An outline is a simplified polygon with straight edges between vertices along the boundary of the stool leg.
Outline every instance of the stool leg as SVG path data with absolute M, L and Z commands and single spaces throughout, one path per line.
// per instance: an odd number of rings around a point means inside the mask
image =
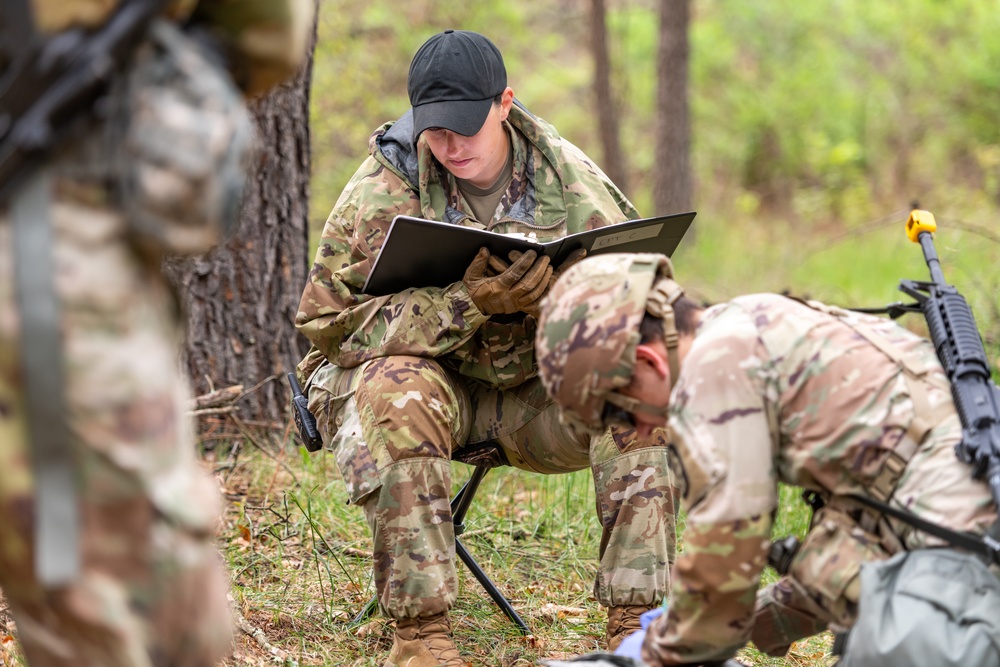
M 483 478 L 490 468 L 483 466 L 476 466 L 470 478 L 453 499 L 451 504 L 453 514 L 454 530 L 456 537 L 456 552 L 459 557 L 497 605 L 514 624 L 526 635 L 532 634 L 530 629 L 509 602 L 479 565 L 465 546 L 458 538 L 465 530 L 464 518 Z
M 464 518 L 479 487 L 482 480 L 490 468 L 480 466 L 476 466 L 472 474 L 469 479 L 457 493 L 451 502 L 451 507 L 455 529 L 455 535 L 457 536 L 464 532 Z
M 505 597 L 481 568 L 462 543 L 456 538 L 456 553 L 496 604 L 515 625 L 526 635 L 532 635 L 531 630 Z
M 484 466 L 476 466 L 470 478 L 456 494 L 451 503 L 454 527 L 456 553 L 494 602 L 515 625 L 526 635 L 532 634 L 529 627 L 516 611 L 507 599 L 482 569 L 458 537 L 465 531 L 464 518 L 481 483 L 489 468 Z M 377 609 L 377 596 L 373 596 L 350 622 L 350 626 L 360 625 L 373 615 Z

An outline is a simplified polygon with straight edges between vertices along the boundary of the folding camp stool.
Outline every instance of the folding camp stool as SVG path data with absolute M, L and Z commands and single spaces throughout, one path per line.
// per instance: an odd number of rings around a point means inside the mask
M 472 475 L 451 500 L 451 509 L 453 517 L 456 553 L 496 604 L 513 623 L 526 635 L 531 635 L 531 630 L 499 589 L 483 570 L 459 538 L 465 529 L 464 520 L 467 512 L 483 479 L 488 471 L 494 468 L 509 465 L 503 450 L 493 440 L 463 448 L 455 453 L 452 459 L 475 467 Z M 356 617 L 351 621 L 352 625 L 364 622 L 374 614 L 378 606 L 377 596 L 371 598 Z

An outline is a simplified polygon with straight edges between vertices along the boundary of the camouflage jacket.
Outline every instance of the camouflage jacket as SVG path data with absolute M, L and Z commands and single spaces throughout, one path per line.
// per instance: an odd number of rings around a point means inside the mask
M 983 533 L 997 517 L 986 485 L 969 479 L 969 470 L 951 451 L 961 430 L 948 385 L 931 343 L 889 320 L 840 310 L 843 319 L 778 295 L 750 295 L 707 310 L 672 393 L 669 424 L 676 449 L 678 479 L 687 516 L 683 547 L 673 571 L 669 612 L 653 625 L 644 647 L 644 658 L 652 664 L 698 663 L 728 658 L 750 638 L 756 591 L 768 556 L 779 481 L 815 491 L 827 500 L 837 494 L 866 494 L 890 453 L 900 447 L 917 416 L 910 386 L 901 367 L 844 321 L 875 332 L 927 379 L 925 409 L 933 415 L 898 483 L 892 501 L 927 519 L 955 529 Z M 916 531 L 905 542 L 910 549 L 933 541 Z
M 514 150 L 514 177 L 500 204 L 506 212 L 493 221 L 477 221 L 461 195 L 455 180 L 433 157 L 423 138 L 413 144 L 411 112 L 375 131 L 369 142 L 370 154 L 351 179 L 328 218 L 299 308 L 295 324 L 314 346 L 298 368 L 307 377 L 325 358 L 346 369 L 376 357 L 407 355 L 440 358 L 458 372 L 496 387 L 516 386 L 536 374 L 533 345 L 535 322 L 532 316 L 499 323 L 477 310 L 461 280 L 443 288 L 416 288 L 376 298 L 360 292 L 394 216 L 403 214 L 504 233 L 533 232 L 541 242 L 638 217 L 636 210 L 612 182 L 579 149 L 558 135 L 553 127 L 515 104 L 506 122 Z
M 313 6 L 311 0 L 174 0 L 169 3 L 168 13 L 171 18 L 207 27 L 220 39 L 228 55 L 227 61 L 238 84 L 249 95 L 259 94 L 294 74 L 304 56 L 313 16 Z M 121 4 L 121 0 L 30 0 L 36 25 L 42 33 L 57 33 L 74 27 L 93 28 L 103 24 Z

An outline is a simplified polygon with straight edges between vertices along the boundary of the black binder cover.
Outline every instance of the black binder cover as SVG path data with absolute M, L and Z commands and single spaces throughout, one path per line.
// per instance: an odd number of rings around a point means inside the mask
M 462 279 L 465 271 L 481 247 L 485 247 L 493 254 L 506 258 L 511 250 L 525 251 L 532 249 L 551 258 L 553 266 L 558 267 L 569 254 L 579 248 L 586 248 L 588 256 L 609 252 L 652 252 L 672 255 L 697 213 L 683 213 L 628 221 L 571 235 L 545 243 L 534 241 L 521 235 L 507 235 L 409 216 L 395 216 L 363 289 L 363 293 L 376 296 L 397 293 L 408 288 L 443 287 Z

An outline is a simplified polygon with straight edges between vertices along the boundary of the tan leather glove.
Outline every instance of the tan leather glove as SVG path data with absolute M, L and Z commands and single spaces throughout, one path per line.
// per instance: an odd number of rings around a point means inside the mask
M 587 256 L 587 250 L 583 248 L 578 248 L 569 254 L 559 267 L 555 269 L 550 281 L 550 288 L 565 271 Z
M 540 315 L 541 302 L 547 292 L 567 269 L 584 258 L 587 252 L 585 248 L 579 248 L 570 253 L 560 266 L 553 271 L 546 288 L 539 296 L 536 302 L 527 306 L 523 311 L 536 317 Z M 489 269 L 492 274 L 498 275 L 509 268 L 509 264 L 499 257 L 491 255 L 489 259 Z M 522 252 L 514 250 L 509 255 L 510 262 L 515 262 L 522 256 Z
M 534 249 L 520 256 L 498 275 L 487 275 L 491 253 L 485 248 L 481 249 L 466 271 L 463 281 L 475 305 L 485 314 L 506 314 L 520 312 L 536 303 L 547 289 L 553 271 L 548 256 L 538 257 Z

